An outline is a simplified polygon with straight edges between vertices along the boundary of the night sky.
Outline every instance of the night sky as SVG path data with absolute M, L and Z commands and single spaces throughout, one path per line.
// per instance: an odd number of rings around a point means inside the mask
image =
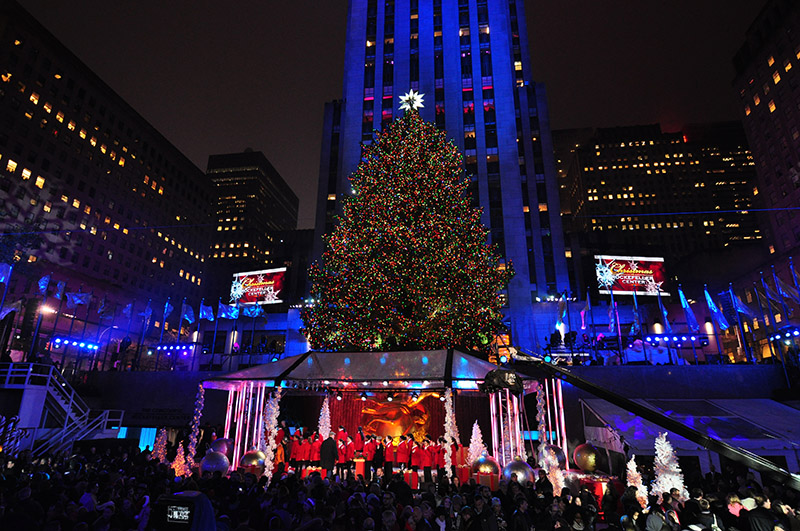
M 301 199 L 299 228 L 312 228 L 324 102 L 341 97 L 346 0 L 242 0 L 223 2 L 176 0 L 108 1 L 20 0 L 24 7 L 204 171 L 209 154 L 238 152 L 247 147 L 263 151 Z M 761 0 L 602 0 L 543 0 L 526 2 L 534 78 L 547 84 L 553 128 L 597 127 L 661 122 L 666 130 L 675 130 L 688 123 L 738 119 L 731 59 L 743 41 L 745 32 L 765 2 Z

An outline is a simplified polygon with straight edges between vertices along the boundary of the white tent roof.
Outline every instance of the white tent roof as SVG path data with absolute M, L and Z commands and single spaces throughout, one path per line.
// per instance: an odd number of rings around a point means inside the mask
M 427 351 L 375 352 L 318 352 L 314 351 L 216 377 L 204 382 L 205 388 L 218 389 L 234 389 L 244 382 L 258 382 L 264 386 L 273 387 L 279 379 L 283 385 L 297 383 L 376 389 L 380 388 L 417 390 L 428 389 L 442 389 L 448 384 L 454 389 L 476 390 L 488 372 L 499 367 L 466 353 L 452 350 L 452 358 L 448 364 L 448 350 Z

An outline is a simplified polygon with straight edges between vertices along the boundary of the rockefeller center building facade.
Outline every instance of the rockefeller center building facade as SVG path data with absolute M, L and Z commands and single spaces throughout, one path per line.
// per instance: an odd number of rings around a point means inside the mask
M 373 130 L 379 130 L 401 114 L 399 97 L 412 89 L 425 95 L 421 116 L 445 131 L 463 153 L 473 206 L 483 208 L 482 221 L 503 260 L 512 263 L 516 273 L 505 294 L 504 316 L 514 344 L 529 348 L 552 331 L 553 322 L 538 322 L 533 307 L 534 303 L 570 290 L 545 89 L 532 80 L 523 0 L 514 0 L 350 0 L 348 12 L 343 100 L 327 104 L 325 112 L 315 232 L 315 256 L 322 256 L 322 235 L 332 232 L 342 199 L 352 192 L 348 179 L 361 160 L 361 146 L 373 140 Z

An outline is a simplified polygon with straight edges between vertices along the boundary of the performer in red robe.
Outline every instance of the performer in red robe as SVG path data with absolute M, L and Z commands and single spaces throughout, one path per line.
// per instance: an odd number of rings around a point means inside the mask
M 376 443 L 373 436 L 367 436 L 364 445 L 362 453 L 365 461 L 364 474 L 364 478 L 366 482 L 369 482 L 371 477 L 371 469 L 373 465 L 373 461 L 377 447 Z
M 393 473 L 395 458 L 395 446 L 393 443 L 393 438 L 390 436 L 386 436 L 384 440 L 384 476 L 387 482 L 391 477 Z
M 298 467 L 299 450 L 301 442 L 299 433 L 294 433 L 296 434 L 292 437 L 292 441 L 290 447 L 290 465 L 294 468 Z
M 424 481 L 428 483 L 433 483 L 432 472 L 432 468 L 434 461 L 436 449 L 433 448 L 429 439 L 425 439 L 419 451 L 421 454 L 421 463 L 424 473 Z
M 345 440 L 348 436 L 348 434 L 344 427 L 345 426 L 340 425 L 336 434 L 336 437 L 337 445 L 339 440 Z
M 318 467 L 320 466 L 321 450 L 321 446 L 322 442 L 321 438 L 319 434 L 315 434 L 315 438 L 311 444 L 311 449 L 310 456 L 311 466 Z
M 341 478 L 345 478 L 346 464 L 346 458 L 347 450 L 345 441 L 341 439 L 337 441 L 337 473 Z
M 364 438 L 363 430 L 361 426 L 359 426 L 355 435 L 353 439 L 355 450 L 357 452 L 363 452 L 365 441 L 365 436 Z
M 409 442 L 404 435 L 400 435 L 400 441 L 397 446 L 395 458 L 402 471 L 409 465 L 409 463 L 411 450 Z
M 355 447 L 353 437 L 348 436 L 345 443 L 346 445 L 346 465 L 348 470 L 353 470 L 354 468 Z

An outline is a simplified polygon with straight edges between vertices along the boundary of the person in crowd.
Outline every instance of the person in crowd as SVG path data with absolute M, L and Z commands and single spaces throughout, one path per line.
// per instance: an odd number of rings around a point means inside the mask
M 320 445 L 320 465 L 326 472 L 326 478 L 332 478 L 337 459 L 337 446 L 334 433 L 330 432 L 329 437 Z
M 396 448 L 392 437 L 387 435 L 384 439 L 383 449 L 384 467 L 384 478 L 391 478 L 394 472 L 394 465 L 396 453 Z

